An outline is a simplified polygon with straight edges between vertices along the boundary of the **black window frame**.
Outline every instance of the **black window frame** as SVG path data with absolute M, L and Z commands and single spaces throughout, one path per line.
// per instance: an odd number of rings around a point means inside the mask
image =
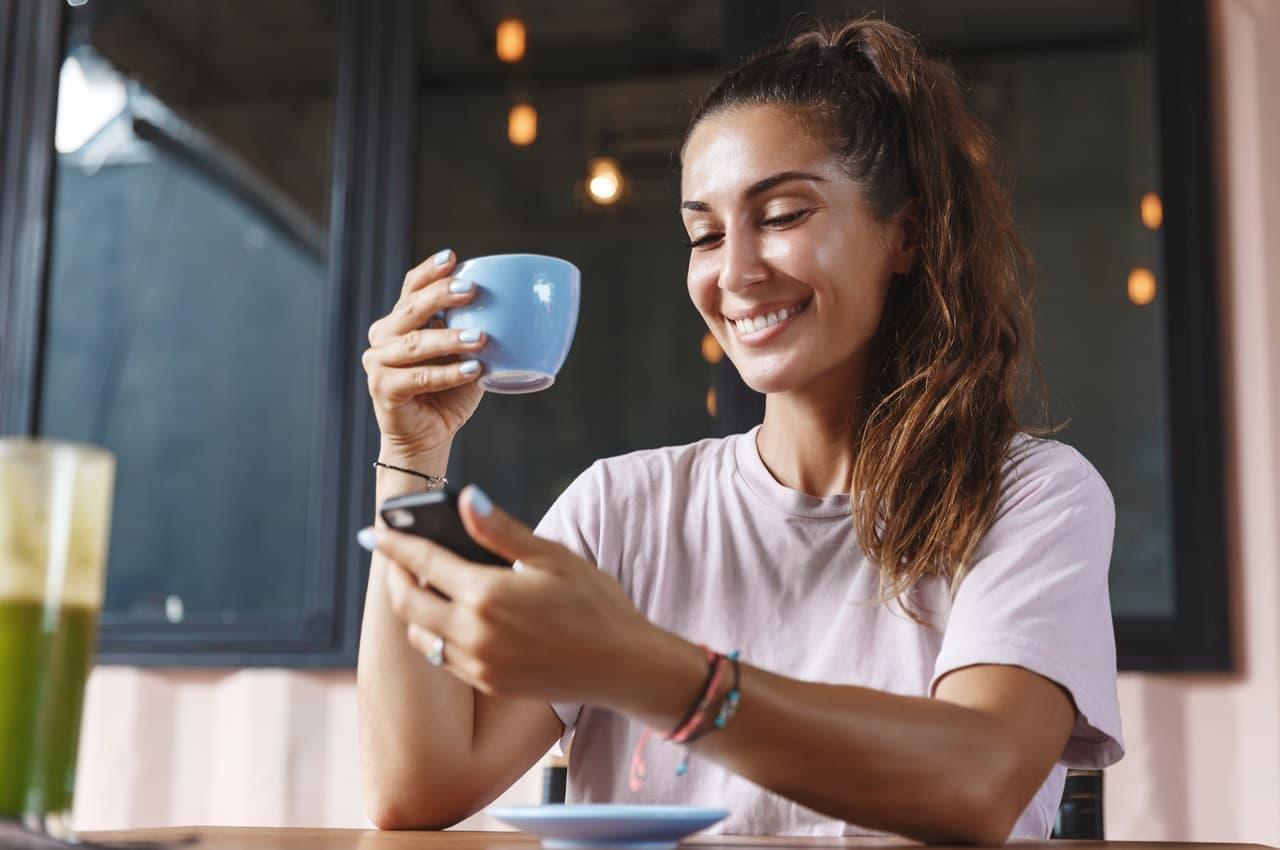
M 377 433 L 365 396 L 365 378 L 358 359 L 367 326 L 394 298 L 411 253 L 417 123 L 417 41 L 424 5 L 416 0 L 339 0 L 340 26 L 331 200 L 330 273 L 338 292 L 330 319 L 336 344 L 327 367 L 325 484 L 318 498 L 323 518 L 332 519 L 331 560 L 318 566 L 333 597 L 311 623 L 273 627 L 104 624 L 99 647 L 100 662 L 156 667 L 351 667 L 355 660 L 369 558 L 351 537 L 372 515 L 374 492 L 368 463 L 376 451 Z M 1232 669 L 1226 547 L 1222 374 L 1216 257 L 1207 10 L 1204 0 L 1147 0 L 1155 60 L 1164 221 L 1164 315 L 1168 380 L 1176 612 L 1171 618 L 1115 617 L 1120 669 L 1152 671 L 1226 671 Z M 37 434 L 41 341 L 47 284 L 54 173 L 53 132 L 66 11 L 64 3 L 47 0 L 0 0 L 0 387 L 0 434 Z M 804 4 L 786 0 L 747 4 L 725 0 L 725 61 L 733 61 L 784 29 Z M 745 387 L 726 358 L 716 369 L 718 407 L 715 430 L 722 434 L 743 431 L 761 420 L 762 398 Z
M 408 223 L 417 122 L 411 55 L 421 6 L 413 0 L 337 0 L 339 12 L 328 259 L 331 346 L 325 372 L 323 475 L 319 493 L 309 494 L 330 536 L 329 546 L 320 548 L 313 613 L 303 621 L 253 624 L 139 624 L 104 614 L 99 636 L 98 662 L 153 667 L 253 667 L 348 668 L 355 664 L 369 558 L 352 537 L 372 517 L 374 490 L 369 461 L 377 455 L 377 437 L 359 354 L 367 345 L 366 329 L 396 294 L 410 259 Z M 54 119 L 68 13 L 64 3 L 45 0 L 0 0 L 0 136 L 4 181 L 0 188 L 0 245 L 27 245 L 25 254 L 4 250 L 5 264 L 0 267 L 0 368 L 6 390 L 0 397 L 0 434 L 37 434 L 42 348 L 54 193 Z

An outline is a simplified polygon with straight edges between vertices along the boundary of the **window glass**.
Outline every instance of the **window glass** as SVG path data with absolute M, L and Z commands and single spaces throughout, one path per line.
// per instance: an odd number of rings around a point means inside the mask
M 91 441 L 109 447 L 119 458 L 105 620 L 152 623 L 298 622 L 323 614 L 333 603 L 311 568 L 317 536 L 315 495 L 319 482 L 330 305 L 328 208 L 337 26 L 335 4 L 302 0 L 226 4 L 181 0 L 99 0 L 70 10 L 56 131 L 57 173 L 39 430 L 46 435 Z
M 551 254 L 570 260 L 583 272 L 580 315 L 572 351 L 553 388 L 531 395 L 487 395 L 457 439 L 449 470 L 452 481 L 478 483 L 523 520 L 534 524 L 570 480 L 595 459 L 635 449 L 685 443 L 711 434 L 708 394 L 714 374 L 701 349 L 705 329 L 684 288 L 687 253 L 679 213 L 679 173 L 675 153 L 694 104 L 713 80 L 721 49 L 721 3 L 699 0 L 686 3 L 610 3 L 590 16 L 573 4 L 536 3 L 521 20 L 526 34 L 524 58 L 510 65 L 496 58 L 498 15 L 485 16 L 479 3 L 465 19 L 447 4 L 429 5 L 424 16 L 416 251 L 421 257 L 447 246 L 463 257 L 512 252 Z M 603 156 L 616 162 L 624 180 L 620 199 L 610 205 L 592 200 L 586 186 L 590 163 Z M 536 138 L 528 145 L 513 144 L 508 133 L 511 109 L 523 103 L 536 111 Z

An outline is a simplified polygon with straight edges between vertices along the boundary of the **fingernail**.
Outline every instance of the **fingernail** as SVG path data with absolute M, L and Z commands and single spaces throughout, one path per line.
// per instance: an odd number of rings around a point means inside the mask
M 377 533 L 375 527 L 371 526 L 361 529 L 357 534 L 357 541 L 362 547 L 371 552 L 375 551 L 377 546 Z
M 481 332 L 479 329 L 470 328 L 462 331 L 459 335 L 459 340 L 464 343 L 474 343 L 480 340 Z
M 457 294 L 463 294 L 471 291 L 474 286 L 473 281 L 459 280 L 454 280 L 449 285 L 450 292 Z
M 468 486 L 471 490 L 470 501 L 472 506 L 476 513 L 482 516 L 488 516 L 492 511 L 493 507 L 491 502 L 483 490 L 473 484 Z
M 450 249 L 445 249 L 436 253 L 432 258 L 433 263 L 438 266 L 443 266 L 447 264 L 451 258 L 452 252 Z
M 467 375 L 475 373 L 479 369 L 481 364 L 476 360 L 467 360 L 459 366 L 459 372 L 462 374 Z

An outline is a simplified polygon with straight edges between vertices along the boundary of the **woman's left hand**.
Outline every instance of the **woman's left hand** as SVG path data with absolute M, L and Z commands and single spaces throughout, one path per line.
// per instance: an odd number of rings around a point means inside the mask
M 407 625 L 409 642 L 425 655 L 439 636 L 445 640 L 444 667 L 463 681 L 489 694 L 592 702 L 606 706 L 614 702 L 618 665 L 656 630 L 633 605 L 613 576 L 560 544 L 535 536 L 529 528 L 495 506 L 481 514 L 489 500 L 470 486 L 461 495 L 459 508 L 468 533 L 485 548 L 521 566 L 513 571 L 470 562 L 428 539 L 379 526 L 377 550 L 390 560 L 386 585 L 392 609 Z M 450 597 L 445 599 L 427 589 L 428 583 Z

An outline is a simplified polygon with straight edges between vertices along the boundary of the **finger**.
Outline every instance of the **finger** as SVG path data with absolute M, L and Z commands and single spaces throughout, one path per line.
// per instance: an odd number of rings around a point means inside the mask
M 492 570 L 482 569 L 442 546 L 421 536 L 404 533 L 388 527 L 380 527 L 376 529 L 378 551 L 416 576 L 420 585 L 429 584 L 438 588 L 454 600 L 464 602 L 474 600 L 487 588 L 487 583 L 492 580 Z
M 452 271 L 456 260 L 454 253 L 449 249 L 444 249 L 431 255 L 406 273 L 402 287 L 402 296 L 421 288 L 426 285 L 447 275 Z
M 407 623 L 412 623 L 447 638 L 452 634 L 452 610 L 449 601 L 418 585 L 413 573 L 397 563 L 391 563 L 385 574 L 386 590 L 391 608 L 398 618 Z
M 407 366 L 453 354 L 477 351 L 483 348 L 487 340 L 486 335 L 478 329 L 440 329 L 427 327 L 392 338 L 377 346 L 372 347 L 365 352 L 364 359 L 367 372 L 373 363 L 391 366 Z
M 466 360 L 460 363 L 446 364 L 431 364 L 400 368 L 375 365 L 369 376 L 369 390 L 372 397 L 390 406 L 398 406 L 421 394 L 441 391 L 472 382 L 482 374 L 484 366 L 477 360 Z
M 518 560 L 528 564 L 540 555 L 550 551 L 550 543 L 535 536 L 531 529 L 493 504 L 480 488 L 475 485 L 467 485 L 460 497 L 460 513 L 468 534 L 482 546 L 513 563 Z
M 368 337 L 371 345 L 378 345 L 392 338 L 426 326 L 436 319 L 437 315 L 452 307 L 462 306 L 475 297 L 479 289 L 472 281 L 449 277 L 434 281 L 423 288 L 404 294 L 389 313 L 376 321 L 370 327 Z
M 452 642 L 446 637 L 444 650 L 442 667 L 466 684 L 483 689 L 473 670 L 474 664 L 472 660 L 457 644 Z M 406 629 L 406 636 L 410 645 L 425 656 L 433 650 L 437 635 L 414 624 L 409 624 Z

